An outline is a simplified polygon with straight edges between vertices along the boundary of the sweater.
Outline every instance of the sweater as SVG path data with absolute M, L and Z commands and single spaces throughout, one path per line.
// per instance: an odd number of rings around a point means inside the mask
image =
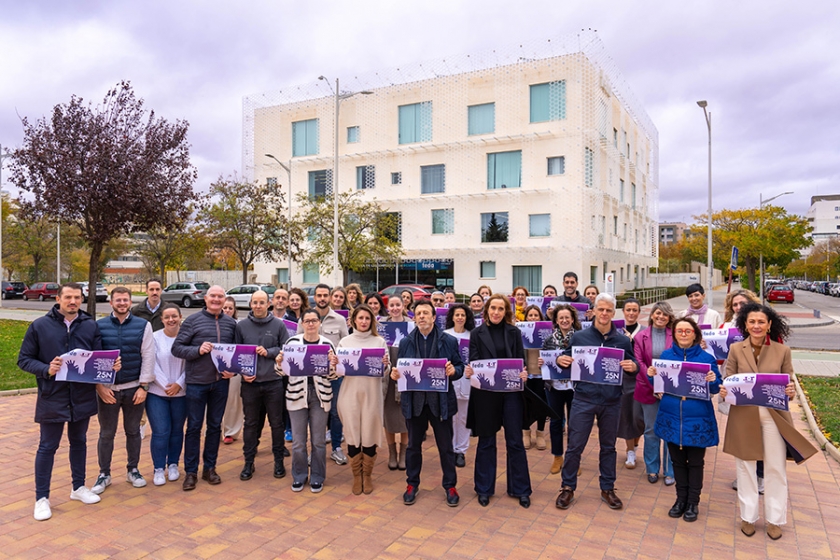
M 275 372 L 274 361 L 289 337 L 286 327 L 283 321 L 270 314 L 263 318 L 258 318 L 254 316 L 253 312 L 249 312 L 248 316 L 236 324 L 235 333 L 235 344 L 247 344 L 261 346 L 266 349 L 267 356 L 257 356 L 256 378 L 254 382 L 259 382 L 279 381 L 280 379 Z
M 468 400 L 469 398 L 471 387 L 470 380 L 463 376 L 461 379 L 451 382 L 455 390 L 456 398 L 459 400 Z M 460 349 L 460 340 L 470 340 L 470 331 L 465 330 L 463 333 L 456 333 L 453 327 L 452 329 L 447 329 L 443 332 L 452 336 L 458 340 Z M 466 354 L 468 359 L 468 347 Z
M 286 391 L 286 405 L 288 411 L 308 409 L 308 393 L 309 385 L 307 376 L 289 376 Z M 327 376 L 312 376 L 316 394 L 323 410 L 329 413 L 333 396 L 331 380 L 336 378 L 332 373 Z M 288 339 L 285 345 L 304 345 L 303 334 L 299 334 Z M 317 345 L 329 345 L 334 351 L 334 346 L 331 341 L 324 336 L 320 336 Z M 276 363 L 275 372 L 281 375 L 285 375 Z
M 173 398 L 165 393 L 167 385 L 175 383 L 182 388 L 174 397 L 185 397 L 186 393 L 185 366 L 184 360 L 173 356 L 171 350 L 176 337 L 168 337 L 162 329 L 153 333 L 153 337 L 155 345 L 154 382 L 150 385 L 149 392 L 163 398 Z
M 172 355 L 186 360 L 186 380 L 188 384 L 211 384 L 222 378 L 214 365 L 211 353 L 200 354 L 200 346 L 205 342 L 228 344 L 234 343 L 235 335 L 236 321 L 223 313 L 214 316 L 204 308 L 200 311 L 187 317 L 182 324 L 179 332 L 172 347 Z

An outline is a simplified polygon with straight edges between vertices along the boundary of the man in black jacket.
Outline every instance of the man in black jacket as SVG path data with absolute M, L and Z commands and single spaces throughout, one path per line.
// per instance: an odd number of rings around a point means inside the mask
M 601 498 L 611 509 L 621 509 L 624 505 L 614 492 L 616 473 L 616 452 L 615 447 L 619 418 L 622 385 L 599 384 L 581 381 L 575 383 L 575 396 L 572 402 L 568 425 L 568 446 L 562 471 L 562 487 L 555 505 L 561 509 L 568 509 L 574 500 L 580 459 L 590 435 L 596 417 L 598 425 L 600 448 L 599 458 Z M 635 358 L 631 340 L 612 324 L 616 303 L 612 295 L 603 292 L 596 297 L 594 311 L 595 317 L 591 327 L 573 334 L 570 346 L 559 360 L 562 367 L 572 366 L 571 348 L 585 346 L 608 347 L 623 349 L 625 358 L 619 362 L 624 375 L 636 375 L 639 369 Z
M 284 436 L 285 388 L 284 378 L 276 374 L 274 368 L 274 361 L 289 337 L 286 327 L 282 320 L 269 313 L 268 295 L 261 289 L 251 295 L 250 305 L 251 311 L 248 316 L 236 325 L 235 336 L 236 344 L 256 345 L 257 359 L 255 376 L 242 376 L 241 393 L 244 414 L 243 449 L 245 463 L 240 475 L 240 480 L 250 480 L 254 472 L 254 461 L 267 414 L 271 431 L 275 478 L 282 478 L 287 474 L 283 462 Z
M 82 299 L 82 286 L 70 282 L 60 287 L 57 297 L 58 303 L 43 317 L 36 319 L 28 328 L 21 345 L 18 360 L 19 368 L 36 376 L 38 388 L 35 416 L 35 422 L 40 423 L 40 440 L 36 455 L 35 466 L 36 499 L 34 518 L 40 521 L 51 518 L 49 498 L 54 458 L 66 424 L 70 448 L 69 455 L 73 489 L 69 498 L 88 504 L 99 503 L 100 497 L 85 487 L 86 451 L 86 434 L 91 416 L 97 413 L 96 389 L 94 384 L 60 381 L 54 379 L 62 364 L 61 355 L 75 349 L 102 350 L 101 337 L 96 323 L 91 316 L 80 310 Z M 113 368 L 119 369 L 119 359 Z
M 578 278 L 576 273 L 571 271 L 564 274 L 563 281 L 563 286 L 564 292 L 559 297 L 560 300 L 564 302 L 569 302 L 590 303 L 577 291 L 578 283 Z
M 143 318 L 151 324 L 153 331 L 162 330 L 164 327 L 162 319 L 162 303 L 161 299 L 162 289 L 162 281 L 157 278 L 150 278 L 146 283 L 146 291 L 147 297 L 143 302 L 136 305 L 131 309 L 132 315 Z
M 409 505 L 414 504 L 419 484 L 422 465 L 422 448 L 423 438 L 431 422 L 439 454 L 443 474 L 442 485 L 446 493 L 447 504 L 452 508 L 459 504 L 459 496 L 456 489 L 457 476 L 453 446 L 453 418 L 457 411 L 457 400 L 451 381 L 460 379 L 463 375 L 464 367 L 458 347 L 458 341 L 450 335 L 443 332 L 436 324 L 436 314 L 434 306 L 428 301 L 419 301 L 414 308 L 415 329 L 400 342 L 398 358 L 447 358 L 446 373 L 450 381 L 447 392 L 421 391 L 403 393 L 401 397 L 401 408 L 406 420 L 409 438 L 406 459 L 407 489 L 403 496 L 404 504 Z M 400 374 L 396 367 L 391 369 L 391 377 L 395 380 L 399 379 Z
M 172 346 L 172 354 L 186 361 L 187 428 L 184 444 L 184 462 L 186 475 L 182 486 L 185 492 L 196 488 L 202 429 L 206 410 L 207 422 L 203 457 L 204 465 L 202 479 L 213 485 L 222 483 L 215 469 L 221 435 L 221 424 L 226 404 L 231 373 L 217 371 L 210 354 L 214 343 L 229 344 L 234 342 L 236 321 L 222 312 L 226 291 L 220 286 L 211 286 L 205 296 L 205 308 L 185 319 Z

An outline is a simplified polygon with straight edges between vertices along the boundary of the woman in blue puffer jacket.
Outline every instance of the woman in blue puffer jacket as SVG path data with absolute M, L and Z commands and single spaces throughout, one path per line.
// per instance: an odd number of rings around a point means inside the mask
M 719 445 L 719 437 L 714 407 L 711 401 L 660 394 L 661 401 L 654 428 L 655 434 L 667 443 L 673 464 L 677 495 L 676 502 L 667 514 L 674 518 L 683 517 L 685 521 L 692 522 L 698 518 L 698 506 L 703 483 L 704 459 L 706 448 Z M 715 358 L 701 348 L 702 333 L 695 321 L 690 318 L 678 319 L 673 328 L 674 345 L 661 353 L 660 359 L 708 364 L 709 370 L 705 380 L 709 383 L 709 394 L 718 394 L 722 380 Z M 656 368 L 650 367 L 647 371 L 649 382 L 656 373 Z

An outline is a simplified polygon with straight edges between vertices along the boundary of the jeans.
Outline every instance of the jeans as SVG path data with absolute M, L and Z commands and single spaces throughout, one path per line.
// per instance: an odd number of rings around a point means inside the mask
M 162 469 L 171 464 L 178 465 L 184 442 L 184 428 L 187 412 L 187 397 L 163 397 L 150 393 L 146 400 L 146 412 L 152 431 L 150 448 L 154 469 Z
M 228 379 L 222 379 L 209 384 L 193 384 L 187 383 L 186 393 L 187 405 L 187 429 L 184 444 L 184 465 L 186 473 L 198 474 L 199 459 L 201 443 L 201 431 L 204 423 L 206 410 L 207 422 L 203 457 L 204 465 L 204 470 L 215 469 L 220 444 L 221 430 L 221 424 L 226 404 L 229 386 Z
M 314 387 L 310 386 L 307 392 L 307 408 L 289 411 L 292 427 L 293 438 L 292 451 L 292 472 L 293 482 L 304 483 L 309 473 L 310 483 L 323 483 L 326 476 L 326 445 L 324 437 L 329 413 L 322 408 Z M 307 466 L 307 428 L 308 426 L 311 440 L 311 462 Z
M 674 470 L 671 458 L 669 452 L 669 446 L 658 437 L 654 432 L 654 428 L 659 406 L 659 401 L 652 404 L 641 404 L 645 423 L 644 442 L 643 454 L 646 467 L 646 474 L 659 474 L 661 465 L 664 477 L 674 477 Z M 662 450 L 661 456 L 660 449 Z
M 44 497 L 49 498 L 52 472 L 55 454 L 59 446 L 63 432 L 65 423 L 61 422 L 40 424 L 40 440 L 35 459 L 35 471 L 36 501 Z M 90 419 L 87 418 L 67 423 L 68 438 L 70 446 L 69 455 L 72 479 L 72 489 L 77 489 L 85 484 L 86 460 L 86 434 Z
M 600 489 L 604 491 L 613 490 L 616 477 L 616 452 L 615 445 L 620 415 L 620 400 L 607 403 L 592 403 L 576 397 L 573 401 L 569 421 L 568 448 L 565 455 L 565 460 L 562 470 L 562 485 L 575 491 L 577 483 L 577 474 L 580 464 L 580 460 L 589 438 L 596 416 L 598 423 L 600 449 L 599 458 L 600 477 L 599 479 Z
M 418 488 L 420 481 L 420 475 L 422 467 L 422 448 L 423 438 L 430 423 L 432 427 L 439 454 L 442 472 L 442 487 L 446 490 L 456 487 L 457 479 L 455 460 L 455 453 L 452 446 L 453 432 L 452 418 L 442 419 L 432 413 L 427 403 L 419 414 L 406 420 L 409 439 L 405 458 L 406 466 L 407 484 Z
M 129 471 L 138 467 L 141 446 L 140 423 L 145 407 L 145 403 L 134 404 L 133 399 L 139 387 L 120 390 L 114 390 L 113 395 L 116 400 L 115 404 L 106 404 L 101 398 L 97 397 L 98 415 L 100 430 L 98 441 L 98 457 L 100 472 L 110 476 L 115 435 L 117 430 L 120 410 L 123 414 L 123 424 L 126 440 L 127 463 L 126 467 Z
M 673 443 L 667 443 L 668 449 L 673 461 L 673 468 L 678 501 L 692 505 L 698 505 L 703 485 L 704 467 L 704 459 L 706 448 L 686 446 L 681 447 Z
M 276 462 L 283 462 L 283 449 L 285 445 L 284 437 L 285 389 L 281 379 L 275 381 L 259 382 L 242 382 L 240 391 L 244 414 L 243 447 L 244 461 L 253 462 L 259 445 L 263 427 L 267 414 L 271 431 L 273 456 Z
M 468 403 L 469 399 L 457 399 L 458 407 L 458 411 L 452 419 L 453 423 L 453 448 L 455 453 L 465 454 L 469 447 L 470 431 L 466 426 Z
M 551 454 L 557 457 L 564 455 L 563 433 L 566 422 L 573 400 L 574 394 L 574 390 L 556 390 L 550 387 L 545 390 L 548 404 L 558 415 L 557 419 L 551 418 L 549 429 L 551 444 Z
M 503 393 L 504 397 L 502 422 L 504 431 L 506 448 L 506 462 L 507 494 L 514 497 L 521 497 L 528 496 L 532 493 L 526 453 L 523 442 L 523 401 L 521 393 Z M 494 495 L 496 478 L 497 462 L 497 448 L 495 435 L 479 437 L 476 449 L 474 476 L 474 489 L 477 494 L 489 496 Z
M 338 396 L 343 378 L 339 378 L 331 381 L 332 391 L 333 395 L 332 404 L 329 414 L 329 426 L 332 449 L 340 448 L 343 435 L 343 426 L 339 417 L 337 404 L 338 402 Z

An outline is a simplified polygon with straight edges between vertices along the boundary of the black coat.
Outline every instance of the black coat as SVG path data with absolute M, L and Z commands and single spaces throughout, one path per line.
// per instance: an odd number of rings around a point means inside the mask
M 502 426 L 504 405 L 505 398 L 523 398 L 522 393 L 508 393 L 483 390 L 472 387 L 470 393 L 467 420 L 467 427 L 472 430 L 473 437 L 494 436 Z M 505 351 L 504 355 L 497 355 L 488 325 L 484 323 L 470 332 L 469 361 L 503 358 L 522 359 L 524 364 L 525 356 L 521 332 L 516 326 L 504 323 L 504 331 Z
M 97 406 L 95 384 L 72 382 L 56 381 L 55 376 L 49 376 L 49 365 L 53 358 L 75 349 L 94 350 L 102 350 L 101 336 L 97 324 L 89 314 L 81 311 L 68 329 L 64 322 L 64 316 L 59 312 L 57 303 L 45 316 L 37 319 L 29 326 L 22 342 L 18 359 L 18 366 L 23 370 L 36 375 L 38 391 L 35 415 L 35 423 L 71 422 L 89 418 L 97 413 Z
M 440 410 L 441 419 L 445 420 L 454 416 L 457 412 L 457 400 L 452 382 L 460 379 L 463 375 L 464 367 L 458 347 L 458 341 L 452 336 L 445 333 L 436 325 L 432 329 L 437 331 L 437 347 L 433 349 L 431 358 L 445 358 L 455 367 L 455 373 L 449 378 L 448 389 L 447 393 L 439 392 L 428 392 L 427 398 L 438 398 Z M 419 329 L 415 328 L 410 334 L 399 342 L 398 359 L 419 357 L 418 342 L 421 335 Z M 401 396 L 400 402 L 403 416 L 408 419 L 414 417 L 413 400 L 410 394 Z

